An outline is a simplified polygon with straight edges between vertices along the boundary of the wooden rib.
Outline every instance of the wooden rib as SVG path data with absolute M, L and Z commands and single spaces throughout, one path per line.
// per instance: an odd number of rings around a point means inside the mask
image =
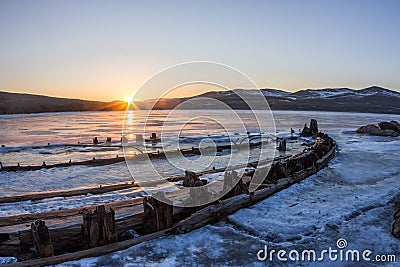
M 69 197 L 90 194 L 95 195 L 132 188 L 140 186 L 137 182 L 129 182 L 127 183 L 122 183 L 107 185 L 101 185 L 101 187 L 95 187 L 79 189 L 69 190 L 62 190 L 46 192 L 38 192 L 29 194 L 25 194 L 2 197 L 0 197 L 0 203 L 8 203 L 32 200 L 41 200 L 46 198 L 61 197 Z M 231 167 L 229 170 L 231 170 L 259 164 L 263 164 L 273 161 L 269 159 L 264 159 L 266 160 L 256 161 Z M 206 170 L 201 172 L 195 173 L 199 176 L 206 174 L 221 172 L 225 171 L 227 168 L 219 168 L 215 170 Z M 183 180 L 184 176 L 176 176 L 174 177 L 167 178 L 167 181 L 171 182 L 175 182 Z M 157 183 L 157 181 L 150 181 L 146 182 L 142 182 L 141 185 L 143 186 L 150 185 L 153 183 Z M 275 158 L 274 160 L 278 160 L 287 158 L 292 155 L 287 155 L 287 156 Z
M 157 232 L 143 236 L 137 238 L 119 242 L 104 246 L 90 249 L 67 254 L 64 254 L 47 258 L 31 260 L 16 263 L 3 266 L 13 266 L 18 267 L 30 266 L 34 267 L 39 266 L 53 265 L 67 261 L 76 260 L 87 257 L 94 257 L 110 253 L 121 250 L 126 249 L 134 245 L 166 235 L 170 233 L 171 229 L 170 228 L 162 231 Z
M 335 154 L 336 146 L 335 144 L 328 153 L 318 162 L 318 166 L 314 166 L 294 174 L 289 177 L 280 179 L 278 183 L 257 191 L 250 195 L 244 194 L 216 203 L 193 213 L 190 217 L 180 221 L 171 228 L 165 230 L 142 236 L 137 238 L 119 242 L 104 246 L 50 257 L 42 259 L 35 259 L 3 266 L 41 266 L 52 265 L 68 261 L 77 260 L 89 257 L 95 257 L 121 250 L 126 249 L 134 245 L 163 236 L 168 234 L 188 232 L 203 226 L 209 223 L 219 220 L 240 209 L 254 204 L 286 188 L 292 184 L 296 183 L 317 172 L 320 168 L 324 167 Z M 66 241 L 60 239 L 58 243 L 62 243 Z M 71 242 L 70 236 L 68 236 L 68 241 Z
M 62 218 L 70 216 L 78 215 L 83 209 L 93 210 L 97 207 L 103 205 L 106 207 L 111 207 L 114 209 L 116 209 L 138 205 L 141 205 L 143 201 L 143 197 L 137 197 L 137 198 L 107 203 L 81 207 L 63 210 L 44 212 L 27 214 L 23 214 L 4 217 L 0 217 L 0 227 L 8 226 L 23 223 L 27 223 L 36 220 L 40 219 L 42 220 L 46 220 L 54 218 Z
M 17 166 L 3 166 L 0 171 L 30 171 L 60 167 L 67 167 L 76 165 L 95 166 L 100 166 L 114 164 L 120 162 L 125 161 L 126 157 L 120 157 L 101 159 L 95 159 L 91 160 L 77 161 L 78 162 L 73 161 L 70 163 L 60 163 L 45 165 L 39 165 Z M 179 150 L 183 155 L 190 154 L 199 154 L 201 153 L 199 148 L 193 148 L 189 149 L 183 149 Z M 150 152 L 146 153 L 149 158 L 164 158 L 167 151 L 165 152 L 163 151 L 159 153 L 155 152 Z M 231 145 L 230 144 L 226 145 L 222 145 L 217 147 L 219 149 L 231 149 Z M 266 142 L 250 143 L 250 147 L 258 146 Z M 137 155 L 131 157 L 133 158 L 137 157 L 141 159 L 142 154 Z M 247 146 L 247 144 L 237 145 L 238 148 Z M 67 146 L 81 146 L 79 145 L 64 145 Z M 82 146 L 87 146 L 86 144 Z
M 69 197 L 90 194 L 103 194 L 108 192 L 121 190 L 128 189 L 134 187 L 138 187 L 138 184 L 133 182 L 126 183 L 122 183 L 110 185 L 105 185 L 98 187 L 85 188 L 81 189 L 69 190 L 64 190 L 54 191 L 39 193 L 40 192 L 30 194 L 26 194 L 10 196 L 2 197 L 0 199 L 0 203 L 7 203 L 24 201 L 31 200 L 39 200 L 47 198 L 60 197 Z

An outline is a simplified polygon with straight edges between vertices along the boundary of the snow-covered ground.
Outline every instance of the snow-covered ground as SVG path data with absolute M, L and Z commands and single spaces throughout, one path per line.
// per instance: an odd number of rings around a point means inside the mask
M 59 266 L 211 266 L 245 266 L 286 265 L 297 266 L 314 265 L 335 266 L 350 265 L 369 266 L 398 266 L 400 259 L 400 241 L 389 234 L 393 221 L 392 217 L 396 209 L 394 203 L 395 197 L 400 194 L 400 168 L 398 162 L 400 154 L 400 138 L 376 137 L 355 134 L 353 130 L 359 125 L 400 118 L 394 115 L 335 113 L 319 113 L 305 112 L 300 115 L 289 112 L 279 112 L 275 114 L 278 128 L 297 125 L 299 121 L 308 121 L 309 117 L 317 118 L 321 129 L 330 134 L 338 143 L 338 153 L 328 166 L 316 174 L 247 209 L 243 209 L 229 216 L 227 220 L 216 224 L 207 226 L 186 234 L 164 237 L 137 245 L 125 250 L 99 257 L 64 263 Z M 398 263 L 359 262 L 329 261 L 327 255 L 323 263 L 317 263 L 306 261 L 282 263 L 275 256 L 273 261 L 258 261 L 257 252 L 267 246 L 268 250 L 297 250 L 301 253 L 305 249 L 312 249 L 319 253 L 330 247 L 338 250 L 336 242 L 340 237 L 347 241 L 348 247 L 341 250 L 372 250 L 369 258 L 373 259 L 377 254 L 394 254 Z

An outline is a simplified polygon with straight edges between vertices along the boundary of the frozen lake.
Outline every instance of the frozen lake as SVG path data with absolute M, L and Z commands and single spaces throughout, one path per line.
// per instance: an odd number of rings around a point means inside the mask
M 180 265 L 213 266 L 257 266 L 272 265 L 270 261 L 261 262 L 257 258 L 257 252 L 266 245 L 270 249 L 283 249 L 292 250 L 313 249 L 318 252 L 329 247 L 337 248 L 336 241 L 340 238 L 347 239 L 348 249 L 371 250 L 373 256 L 379 254 L 395 254 L 400 262 L 400 240 L 391 236 L 392 217 L 395 211 L 395 198 L 400 192 L 400 169 L 398 161 L 400 154 L 400 137 L 376 137 L 356 134 L 354 130 L 359 126 L 386 120 L 400 120 L 400 115 L 347 113 L 274 111 L 277 132 L 289 131 L 291 127 L 296 131 L 312 118 L 318 119 L 319 129 L 333 137 L 338 142 L 338 153 L 328 166 L 315 175 L 249 208 L 241 210 L 229 216 L 227 220 L 216 224 L 207 226 L 187 234 L 164 237 L 137 245 L 129 249 L 100 257 L 65 263 L 61 266 L 141 266 L 145 264 L 151 266 L 175 266 Z M 26 191 L 38 191 L 58 188 L 63 184 L 72 188 L 97 183 L 97 179 L 106 182 L 118 182 L 131 180 L 126 168 L 122 163 L 108 166 L 96 167 L 96 170 L 86 167 L 44 170 L 26 173 L 0 173 L 0 191 L 1 195 Z M 16 147 L 47 143 L 49 136 L 57 137 L 50 143 L 77 142 L 77 137 L 82 131 L 88 140 L 99 132 L 96 123 L 84 130 L 77 130 L 74 136 L 67 129 L 65 135 L 60 135 L 51 123 L 39 133 L 31 134 L 36 137 L 33 141 L 14 125 L 13 116 L 0 116 L 0 122 L 7 130 L 3 143 L 10 144 Z M 105 117 L 102 128 L 107 136 L 114 132 L 118 137 L 118 123 L 107 124 Z M 19 157 L 17 152 L 2 151 L 0 162 Z M 45 115 L 20 115 L 14 119 L 27 121 L 35 118 L 44 119 Z M 71 113 L 65 116 L 73 116 L 77 122 L 89 114 Z M 110 112 L 103 116 L 113 118 L 123 118 L 119 112 Z M 330 266 L 352 264 L 338 261 L 334 262 L 324 262 Z M 383 265 L 375 262 L 363 262 L 362 265 Z M 287 265 L 274 258 L 273 265 Z M 290 263 L 294 266 L 308 265 L 307 262 Z M 15 182 L 22 183 L 22 189 L 15 188 Z M 199 135 L 210 133 L 210 129 L 204 129 Z M 43 181 L 52 184 L 51 189 L 43 185 Z M 397 263 L 385 263 L 394 267 Z M 162 121 L 162 113 L 157 120 Z M 16 138 L 12 140 L 14 130 Z M 7 153 L 16 153 L 8 157 Z M 70 127 L 79 128 L 78 124 Z M 2 207 L 6 210 L 11 207 Z

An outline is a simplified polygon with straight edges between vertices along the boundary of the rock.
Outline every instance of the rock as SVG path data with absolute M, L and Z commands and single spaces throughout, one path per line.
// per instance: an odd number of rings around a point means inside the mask
M 398 133 L 392 130 L 388 129 L 381 129 L 375 125 L 371 124 L 368 125 L 359 127 L 356 131 L 356 133 L 366 133 L 371 135 L 382 136 L 390 136 L 395 137 L 400 136 L 400 133 Z
M 380 128 L 375 125 L 371 124 L 368 125 L 359 127 L 356 131 L 356 133 L 369 133 L 376 130 L 380 130 L 378 129 Z
M 394 218 L 394 222 L 392 228 L 392 235 L 395 236 L 395 237 L 400 239 L 400 210 L 399 210 L 395 213 Z
M 396 121 L 391 121 L 391 123 L 397 127 L 399 130 L 400 128 L 400 124 Z
M 125 231 L 121 234 L 120 239 L 121 240 L 125 240 L 135 238 L 137 238 L 141 236 L 135 231 L 131 229 Z
M 391 130 L 396 132 L 400 134 L 400 124 L 396 121 L 393 121 L 389 122 L 382 122 L 378 123 L 378 126 L 383 130 Z

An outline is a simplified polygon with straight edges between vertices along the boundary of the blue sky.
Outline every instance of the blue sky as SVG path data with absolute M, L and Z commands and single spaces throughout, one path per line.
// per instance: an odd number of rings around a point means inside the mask
M 400 1 L 148 1 L 10 1 L 0 0 L 0 90 L 92 99 L 106 100 L 121 99 L 133 93 L 147 78 L 166 67 L 184 62 L 198 60 L 215 61 L 235 67 L 253 79 L 260 88 L 277 88 L 290 91 L 309 88 L 342 87 L 362 88 L 372 85 L 379 85 L 399 91 L 400 87 L 399 71 L 400 67 Z

